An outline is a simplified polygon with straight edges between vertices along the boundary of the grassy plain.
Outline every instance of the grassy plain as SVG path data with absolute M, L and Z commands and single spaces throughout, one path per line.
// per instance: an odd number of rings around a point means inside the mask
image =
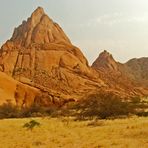
M 69 118 L 49 118 L 36 118 L 14 119 L 6 119 L 0 120 L 0 148 L 60 148 L 58 147 L 65 148 L 121 148 L 148 148 L 148 118 L 144 117 L 136 117 L 124 119 L 107 120 L 89 121 L 75 121 Z M 23 125 L 33 119 L 42 125 L 39 127 L 35 127 L 32 131 L 27 129 L 23 128 Z

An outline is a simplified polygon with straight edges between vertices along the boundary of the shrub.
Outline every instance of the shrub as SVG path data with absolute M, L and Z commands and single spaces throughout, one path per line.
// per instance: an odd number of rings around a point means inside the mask
M 137 115 L 140 116 L 144 117 L 148 117 L 148 112 L 142 111 L 144 112 L 138 112 Z
M 27 128 L 27 129 L 32 131 L 35 127 L 39 127 L 41 124 L 35 120 L 31 120 L 30 122 L 24 124 L 23 127 L 23 128 Z
M 53 106 L 54 107 L 45 107 L 37 105 L 32 105 L 31 107 L 27 108 L 21 108 L 21 109 L 10 103 L 5 103 L 7 104 L 2 104 L 4 105 L 0 106 L 0 116 L 1 120 L 3 118 L 17 118 L 32 117 L 37 117 L 50 116 L 55 112 L 57 111 L 57 108 Z
M 79 111 L 78 116 L 78 118 L 82 119 L 86 119 L 87 118 L 91 119 L 95 117 L 99 118 L 104 119 L 111 117 L 118 117 L 124 115 L 128 115 L 128 114 L 133 112 L 133 111 L 130 107 L 129 103 L 122 101 L 123 100 L 119 97 L 112 94 L 94 94 L 92 95 L 91 95 L 79 102 L 75 108 Z
M 5 103 L 7 104 L 2 104 L 4 105 L 0 106 L 0 116 L 1 120 L 3 118 L 16 118 L 20 116 L 20 112 L 18 108 L 10 103 Z
M 28 108 L 22 108 L 21 111 L 21 117 L 36 117 L 51 116 L 57 109 L 57 108 L 53 106 L 54 107 L 48 107 L 40 106 L 35 104 L 30 107 Z

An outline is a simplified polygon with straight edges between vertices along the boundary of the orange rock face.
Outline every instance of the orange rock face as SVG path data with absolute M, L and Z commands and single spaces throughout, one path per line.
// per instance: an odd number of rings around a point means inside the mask
M 125 76 L 127 71 L 129 75 L 135 79 L 146 77 L 147 80 L 147 71 L 143 76 L 142 73 L 141 68 L 138 67 L 141 74 L 137 77 L 135 77 L 133 72 L 135 68 L 133 63 L 129 62 L 124 65 L 117 62 L 113 59 L 112 55 L 105 51 L 101 53 L 97 60 L 93 63 L 92 67 L 89 66 L 87 60 L 84 56 L 80 49 L 74 46 L 59 25 L 47 16 L 42 8 L 38 7 L 27 20 L 28 21 L 23 21 L 21 25 L 15 29 L 11 39 L 6 42 L 1 48 L 0 53 L 0 71 L 1 71 L 14 78 L 14 88 L 10 96 L 5 96 L 5 98 L 13 98 L 13 101 L 19 106 L 29 106 L 36 101 L 43 104 L 47 106 L 55 103 L 60 105 L 69 100 L 77 101 L 86 95 L 87 93 L 103 91 L 111 91 L 117 93 L 122 96 L 137 95 L 143 93 L 143 87 L 137 88 L 130 79 Z M 7 83 L 5 87 L 5 95 L 10 93 L 7 93 Z M 142 68 L 147 70 L 147 65 Z M 142 59 L 142 63 L 141 66 L 145 63 Z
M 112 56 L 112 55 L 105 50 L 103 51 L 105 52 L 102 52 L 92 65 L 92 67 L 98 69 L 98 68 L 101 69 L 112 71 L 118 71 L 118 64 L 117 63 Z
M 82 52 L 76 47 L 72 45 L 72 44 L 61 28 L 58 24 L 54 22 L 45 14 L 43 9 L 39 7 L 33 12 L 31 16 L 27 21 L 23 21 L 22 25 L 15 29 L 12 38 L 5 43 L 2 47 L 0 51 L 0 70 L 8 74 L 8 75 L 21 82 L 38 88 L 47 93 L 48 91 L 48 96 L 55 96 L 51 100 L 56 101 L 54 100 L 74 99 L 78 99 L 87 92 L 97 89 L 101 87 L 105 86 L 104 82 L 98 78 L 97 73 L 93 69 L 88 66 L 88 63 Z
M 140 83 L 140 85 L 146 85 L 144 86 L 148 87 L 148 58 L 144 57 L 146 58 L 132 59 L 128 61 L 128 62 L 124 64 L 125 66 L 126 71 L 129 73 L 129 77 L 138 83 Z
M 5 103 L 11 103 L 17 106 L 21 107 L 25 106 L 27 107 L 31 105 L 33 103 L 34 103 L 36 97 L 39 96 L 40 92 L 39 90 L 35 88 L 21 83 L 15 80 L 11 77 L 10 77 L 4 73 L 0 72 L 0 105 L 4 104 Z
M 111 54 L 106 51 L 103 51 L 92 65 L 93 68 L 97 70 L 100 75 L 102 80 L 110 85 L 110 88 L 114 88 L 117 92 L 117 89 L 120 93 L 124 91 L 126 93 L 124 94 L 137 95 L 148 95 L 148 88 L 147 90 L 148 82 L 148 58 L 134 59 L 131 60 L 124 64 L 122 64 L 118 62 L 115 61 Z
M 32 13 L 32 14 L 30 18 L 29 17 L 27 21 L 23 21 L 21 25 L 17 28 L 15 28 L 12 38 L 10 40 L 18 45 L 25 47 L 27 47 L 33 43 L 42 44 L 48 43 L 52 43 L 65 42 L 70 44 L 70 41 L 58 24 L 53 22 L 44 12 L 43 8 L 39 7 Z

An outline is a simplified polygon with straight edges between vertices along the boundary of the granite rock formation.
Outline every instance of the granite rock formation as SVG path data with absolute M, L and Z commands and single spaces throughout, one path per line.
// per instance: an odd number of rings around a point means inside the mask
M 106 93 L 111 92 L 119 95 L 122 97 L 127 97 L 141 95 L 148 95 L 148 92 L 146 88 L 147 84 L 147 73 L 148 75 L 147 67 L 148 63 L 146 58 L 138 59 L 134 59 L 124 64 L 115 61 L 112 55 L 106 51 L 100 54 L 97 60 L 93 63 L 92 67 L 89 66 L 87 60 L 79 48 L 75 47 L 59 25 L 46 15 L 42 7 L 38 7 L 26 21 L 23 21 L 21 25 L 14 29 L 14 32 L 10 40 L 6 41 L 0 49 L 0 69 L 1 73 L 0 78 L 0 85 L 1 83 L 0 91 L 3 91 L 3 96 L 0 96 L 5 100 L 12 98 L 11 102 L 13 102 L 18 106 L 29 106 L 36 102 L 47 106 L 55 104 L 60 106 L 70 101 L 77 101 L 88 94 L 102 91 Z M 10 80 L 11 81 L 6 81 L 8 76 Z M 7 84 L 10 82 L 10 86 Z
M 111 71 L 118 71 L 118 66 L 117 62 L 116 62 L 111 54 L 105 50 L 101 53 L 100 54 L 99 56 L 92 65 L 93 68 L 98 69 L 99 68 L 100 69 L 104 69 L 106 72 L 106 70 Z
M 0 105 L 4 104 L 5 103 L 10 103 L 15 105 L 19 107 L 27 107 L 31 106 L 31 104 L 35 102 L 35 100 L 40 94 L 40 90 L 36 88 L 23 84 L 15 80 L 11 77 L 2 72 L 0 72 Z
M 24 83 L 37 88 L 44 92 L 42 98 L 45 99 L 41 101 L 48 105 L 47 97 L 51 102 L 58 102 L 62 101 L 66 99 L 70 100 L 72 99 L 76 100 L 82 97 L 86 93 L 92 91 L 101 87 L 106 87 L 103 81 L 99 79 L 97 72 L 90 67 L 89 66 L 87 61 L 80 49 L 74 46 L 65 34 L 61 27 L 46 15 L 41 7 L 38 7 L 27 20 L 22 22 L 22 23 L 19 27 L 15 28 L 12 38 L 5 43 L 2 47 L 0 51 L 0 70 L 5 73 L 12 77 L 20 82 Z
M 125 93 L 133 95 L 148 95 L 148 88 L 147 90 L 148 82 L 148 58 L 132 59 L 125 63 L 124 64 L 122 63 L 117 62 L 109 52 L 105 51 L 103 51 L 95 61 L 92 65 L 92 68 L 96 69 L 100 75 L 100 76 L 102 80 L 110 85 L 110 88 L 114 88 L 116 90 L 125 91 Z

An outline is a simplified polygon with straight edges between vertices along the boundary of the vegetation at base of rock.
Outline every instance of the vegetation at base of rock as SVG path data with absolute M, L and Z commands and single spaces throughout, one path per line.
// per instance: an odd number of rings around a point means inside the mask
M 7 118 L 16 118 L 20 116 L 20 114 L 18 108 L 10 103 L 6 103 L 1 106 L 0 107 L 0 119 Z
M 148 116 L 148 114 L 146 110 L 148 107 L 148 100 L 143 101 L 140 97 L 134 97 L 128 100 L 127 99 L 123 99 L 118 96 L 111 93 L 106 94 L 102 93 L 103 94 L 97 93 L 95 94 L 93 94 L 89 95 L 83 99 L 76 103 L 72 103 L 68 104 L 66 109 L 62 110 L 62 115 L 66 115 L 68 116 L 70 115 L 76 117 L 76 120 L 98 119 L 106 119 L 123 118 L 134 115 L 141 116 Z
M 93 94 L 89 96 L 88 97 L 88 98 L 84 100 L 81 100 L 76 106 L 76 108 L 78 112 L 77 116 L 81 119 L 85 119 L 89 118 L 93 119 L 94 117 L 104 119 L 113 117 L 115 118 L 121 116 L 126 116 L 132 113 L 134 113 L 134 108 L 131 108 L 129 103 L 125 101 L 122 101 L 121 98 L 118 97 L 114 95 L 110 94 Z
M 118 96 L 111 94 L 103 94 L 105 93 L 100 94 L 96 93 L 97 94 L 93 94 L 89 95 L 77 102 L 71 102 L 62 107 L 53 106 L 48 106 L 46 107 L 35 104 L 28 108 L 22 107 L 24 108 L 19 108 L 8 102 L 0 107 L 0 119 L 7 118 L 15 118 L 36 117 L 42 117 L 49 116 L 53 117 L 68 116 L 72 116 L 77 120 L 84 120 L 97 118 L 98 119 L 108 119 L 126 117 L 130 115 L 147 116 L 148 116 L 146 109 L 148 107 L 148 103 L 146 100 L 142 101 L 138 97 L 132 98 L 131 97 L 131 101 L 127 101 L 123 100 Z
M 37 117 L 50 116 L 50 115 L 54 113 L 52 112 L 56 112 L 57 108 L 57 107 L 54 106 L 50 107 L 44 107 L 37 105 L 32 105 L 31 107 L 27 108 L 21 108 L 21 109 L 15 106 L 10 103 L 6 103 L 8 104 L 5 104 L 1 106 L 0 107 L 0 119 L 7 118 L 18 118 L 33 117 Z

